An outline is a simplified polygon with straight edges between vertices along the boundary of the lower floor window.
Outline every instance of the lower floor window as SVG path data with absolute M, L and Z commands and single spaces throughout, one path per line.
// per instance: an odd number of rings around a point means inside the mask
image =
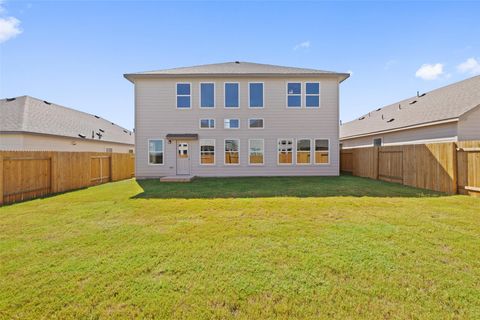
M 259 165 L 264 164 L 264 140 L 262 139 L 253 139 L 249 140 L 249 164 L 255 165 Z
M 225 154 L 224 163 L 228 165 L 235 164 L 239 164 L 239 140 L 237 139 L 228 139 L 226 140 L 225 141 Z
M 328 164 L 329 162 L 329 140 L 325 139 L 315 139 L 315 163 L 318 164 Z
M 152 164 L 163 164 L 164 159 L 163 154 L 164 156 L 164 145 L 163 140 L 149 140 L 149 163 Z
M 298 139 L 297 142 L 297 151 L 296 156 L 297 164 L 310 164 L 311 162 L 311 140 L 309 139 Z
M 206 139 L 204 140 L 200 140 L 200 163 L 203 164 L 215 164 L 215 140 L 213 139 Z
M 281 139 L 279 140 L 278 141 L 278 163 L 281 164 L 292 164 L 293 162 L 293 139 Z

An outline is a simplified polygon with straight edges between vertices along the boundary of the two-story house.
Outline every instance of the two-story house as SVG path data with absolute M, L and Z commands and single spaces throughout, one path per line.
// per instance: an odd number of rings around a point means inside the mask
M 236 61 L 232 62 L 136 73 L 124 74 L 135 86 L 135 113 L 136 177 L 140 179 L 173 176 L 277 176 L 324 175 L 334 176 L 339 174 L 339 84 L 348 78 L 348 74 L 309 69 L 277 66 Z

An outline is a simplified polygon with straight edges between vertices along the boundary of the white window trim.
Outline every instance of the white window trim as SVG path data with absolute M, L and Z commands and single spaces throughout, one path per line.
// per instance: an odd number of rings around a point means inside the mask
M 206 130 L 210 130 L 215 129 L 216 125 L 217 122 L 215 118 L 202 118 L 200 119 L 199 120 L 199 129 Z M 214 125 L 213 127 L 209 127 L 207 128 L 201 127 L 201 121 L 203 120 L 214 120 Z
M 216 164 L 216 158 L 217 152 L 216 143 L 216 139 L 200 139 L 199 144 L 199 164 L 203 166 L 215 166 Z M 202 144 L 202 140 L 213 140 L 214 152 L 213 157 L 214 155 L 214 162 L 211 164 L 205 164 L 201 163 L 201 155 L 202 153 L 201 148 Z
M 294 138 L 278 138 L 277 141 L 276 147 L 276 151 L 277 165 L 282 166 L 292 166 L 295 164 L 296 152 L 295 153 L 296 147 L 296 142 Z M 292 163 L 280 163 L 279 158 L 279 152 L 280 154 L 279 147 L 279 142 L 282 140 L 292 140 Z
M 321 106 L 321 83 L 319 82 L 306 81 L 305 83 L 305 87 L 304 102 L 305 108 L 310 109 L 319 109 Z M 307 86 L 307 82 L 308 84 L 312 83 L 320 85 L 319 86 L 319 93 L 317 94 L 307 94 L 306 88 Z M 308 96 L 318 96 L 319 100 L 319 105 L 317 106 L 307 106 L 307 101 L 306 103 L 307 97 Z
M 225 166 L 239 166 L 241 162 L 241 157 L 240 153 L 241 149 L 240 139 L 234 138 L 226 138 L 225 140 L 224 138 L 223 149 L 223 161 Z M 227 139 L 228 140 L 234 140 L 238 141 L 238 163 L 226 163 L 226 159 L 225 155 L 226 151 L 225 148 Z
M 224 124 L 223 128 L 227 130 L 237 130 L 241 128 L 241 120 L 238 118 L 224 118 L 223 124 Z M 225 120 L 238 120 L 238 124 L 239 124 L 238 128 L 229 128 L 225 127 Z
M 161 138 L 150 138 L 152 139 L 148 139 L 147 146 L 147 157 L 148 165 L 153 166 L 163 166 L 165 163 L 165 140 Z M 150 160 L 150 151 L 149 147 L 150 145 L 150 141 L 158 141 L 161 140 L 162 142 L 162 143 L 163 163 L 158 164 L 156 163 L 151 163 Z
M 224 82 L 224 93 L 223 91 L 224 99 L 224 109 L 239 109 L 241 104 L 241 99 L 240 82 Z M 226 85 L 228 84 L 237 84 L 238 86 L 238 106 L 236 107 L 227 107 L 226 104 Z
M 300 81 L 287 81 L 285 84 L 285 89 L 286 89 L 285 93 L 286 93 L 285 97 L 286 107 L 288 109 L 301 109 L 303 106 L 303 91 L 304 93 L 303 83 Z M 301 93 L 299 94 L 292 94 L 292 96 L 300 96 L 300 106 L 294 106 L 290 107 L 288 104 L 288 99 L 289 95 L 288 90 L 288 84 L 290 83 L 300 83 L 301 91 Z
M 251 109 L 261 109 L 265 108 L 265 86 L 264 82 L 248 82 L 248 108 Z M 260 107 L 251 107 L 250 102 L 250 84 L 262 84 L 262 106 Z
M 248 164 L 252 166 L 263 166 L 265 163 L 265 143 L 264 139 L 257 138 L 253 138 L 248 140 Z M 252 163 L 250 162 L 251 148 L 251 141 L 253 140 L 261 140 L 262 142 L 262 163 Z
M 191 110 L 192 108 L 192 101 L 193 87 L 191 82 L 177 82 L 175 85 L 175 101 L 176 109 L 179 110 Z M 188 108 L 179 108 L 178 105 L 177 99 L 179 96 L 184 97 L 188 96 L 190 99 L 190 107 Z M 177 88 L 179 84 L 189 84 L 190 86 L 190 94 L 188 95 L 181 95 L 177 94 Z
M 265 122 L 264 118 L 249 118 L 248 121 L 247 126 L 248 124 L 248 129 L 259 130 L 263 130 L 265 127 Z M 259 128 L 253 127 L 250 126 L 250 120 L 262 120 L 263 127 Z
M 300 166 L 311 165 L 312 163 L 312 139 L 310 138 L 297 138 L 295 142 L 295 164 Z M 303 151 L 298 151 L 298 141 L 300 141 L 301 140 L 309 140 L 310 142 L 310 162 L 306 163 L 298 163 L 297 158 L 299 152 L 302 153 L 307 153 Z M 314 153 L 313 154 L 314 156 Z
M 216 86 L 215 82 L 200 82 L 199 85 L 199 108 L 202 109 L 215 109 L 216 107 Z M 201 85 L 203 84 L 213 84 L 213 107 L 202 107 L 201 103 L 202 99 L 202 94 Z
M 321 166 L 330 165 L 331 157 L 331 148 L 330 139 L 328 138 L 314 138 L 313 141 L 313 164 L 319 166 Z M 327 140 L 328 142 L 328 162 L 326 163 L 316 163 L 315 158 L 315 151 L 316 153 L 315 146 L 315 140 Z

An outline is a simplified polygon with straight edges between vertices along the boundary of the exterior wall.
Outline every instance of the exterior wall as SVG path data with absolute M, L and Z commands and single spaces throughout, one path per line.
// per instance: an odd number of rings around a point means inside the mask
M 480 106 L 473 109 L 461 116 L 458 125 L 458 141 L 473 140 L 480 140 Z
M 457 141 L 457 122 L 449 123 L 418 128 L 399 131 L 362 137 L 350 139 L 341 140 L 342 148 L 369 147 L 373 146 L 373 139 L 382 138 L 382 142 L 384 146 L 406 144 L 414 144 L 433 143 Z
M 267 78 L 210 78 L 172 79 L 144 79 L 135 81 L 136 174 L 137 178 L 151 178 L 176 174 L 176 142 L 165 140 L 164 165 L 148 165 L 148 139 L 164 139 L 167 134 L 192 133 L 198 134 L 200 139 L 215 139 L 215 165 L 200 165 L 199 141 L 190 141 L 191 174 L 198 176 L 261 176 L 302 175 L 339 175 L 338 120 L 338 80 L 329 78 L 295 78 L 291 79 Z M 319 165 L 277 165 L 277 142 L 278 138 L 321 138 L 330 140 L 330 163 Z M 300 82 L 315 81 L 321 83 L 320 108 L 312 109 L 305 108 L 295 109 L 286 107 L 286 85 L 288 81 Z M 248 82 L 264 82 L 264 109 L 250 109 L 248 105 Z M 176 107 L 176 82 L 190 82 L 192 90 L 191 109 L 179 111 Z M 215 82 L 215 108 L 203 109 L 199 108 L 199 82 Z M 240 165 L 224 165 L 224 139 L 240 139 Z M 264 165 L 248 165 L 248 139 L 264 139 Z M 240 86 L 240 108 L 224 108 L 224 82 L 238 82 Z M 223 122 L 225 118 L 240 118 L 240 129 L 224 129 Z M 264 118 L 264 129 L 248 129 L 248 118 Z M 216 123 L 215 129 L 199 129 L 200 118 L 214 118 Z
M 35 134 L 22 134 L 0 134 L 0 150 L 11 151 L 65 151 L 88 152 L 106 152 L 106 148 L 112 148 L 112 152 L 121 153 L 127 153 L 135 147 L 132 145 L 127 145 L 103 141 L 96 141 L 54 136 Z

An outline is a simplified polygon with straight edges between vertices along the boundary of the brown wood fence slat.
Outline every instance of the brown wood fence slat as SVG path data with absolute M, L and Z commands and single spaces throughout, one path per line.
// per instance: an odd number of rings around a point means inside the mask
M 480 141 L 464 141 L 466 142 L 409 145 L 359 148 L 341 150 L 341 170 L 352 173 L 353 175 L 403 184 L 409 186 L 455 194 L 459 193 L 480 196 Z
M 128 154 L 84 152 L 10 151 L 0 151 L 0 205 L 39 197 L 47 195 L 90 186 L 111 181 L 116 181 L 130 178 L 134 176 L 134 155 Z

